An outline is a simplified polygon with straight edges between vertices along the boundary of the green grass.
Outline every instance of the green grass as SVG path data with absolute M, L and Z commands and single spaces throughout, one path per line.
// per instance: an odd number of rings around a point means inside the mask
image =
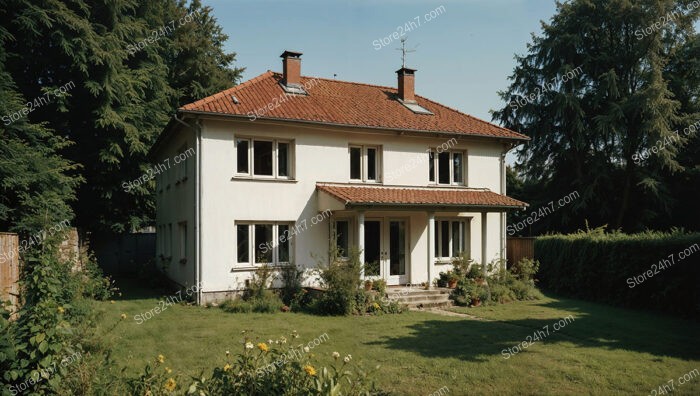
M 287 336 L 295 329 L 300 335 L 295 343 L 306 343 L 325 333 L 330 338 L 312 350 L 319 365 L 330 364 L 332 351 L 353 355 L 355 363 L 373 371 L 378 384 L 385 389 L 401 395 L 429 395 L 446 385 L 452 395 L 475 394 L 649 394 L 651 390 L 675 378 L 675 394 L 700 394 L 700 376 L 681 386 L 676 378 L 700 367 L 700 323 L 573 300 L 555 298 L 472 309 L 455 308 L 455 312 L 464 312 L 491 320 L 481 321 L 418 312 L 372 317 L 322 317 L 292 313 L 264 314 L 228 314 L 219 309 L 176 305 L 142 324 L 137 324 L 132 317 L 158 306 L 159 298 L 127 287 L 121 300 L 96 304 L 101 313 L 100 332 L 111 328 L 123 312 L 129 316 L 106 336 L 112 341 L 115 360 L 130 373 L 138 373 L 147 362 L 160 353 L 166 356 L 166 364 L 182 376 L 196 375 L 203 369 L 223 364 L 225 350 L 237 351 L 241 348 L 242 330 L 252 331 L 253 336 L 263 340 Z M 505 360 L 502 350 L 519 344 L 548 324 L 551 334 L 517 354 Z M 575 319 L 558 332 L 552 329 L 553 324 L 569 314 Z

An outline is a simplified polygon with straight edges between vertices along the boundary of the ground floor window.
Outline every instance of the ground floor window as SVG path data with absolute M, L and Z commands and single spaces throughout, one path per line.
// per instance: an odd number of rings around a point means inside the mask
M 349 249 L 353 246 L 352 229 L 352 224 L 350 219 L 338 219 L 333 222 L 333 229 L 332 231 L 336 241 L 336 245 L 338 250 L 338 254 L 343 258 L 347 258 L 349 255 Z
M 458 257 L 463 253 L 469 253 L 469 222 L 465 219 L 441 219 L 435 221 L 435 229 L 433 230 L 435 237 L 435 255 L 438 260 L 449 260 Z
M 256 265 L 266 264 L 279 265 L 288 264 L 291 260 L 290 227 L 294 224 L 290 222 L 241 222 L 236 224 L 237 264 Z

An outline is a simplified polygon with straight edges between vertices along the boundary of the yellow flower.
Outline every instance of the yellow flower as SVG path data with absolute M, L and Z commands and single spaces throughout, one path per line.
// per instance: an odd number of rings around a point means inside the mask
M 373 306 L 375 309 L 380 309 L 380 307 L 378 303 L 376 301 L 375 303 L 374 301 Z
M 171 369 L 167 367 L 165 367 L 165 371 L 169 374 L 172 373 L 172 369 Z
M 127 317 L 128 316 L 124 313 L 123 312 L 120 316 L 122 320 L 125 320 Z
M 164 389 L 170 392 L 171 392 L 174 390 L 175 390 L 177 384 L 175 380 L 173 378 L 169 378 L 166 382 L 164 386 Z
M 159 354 L 157 358 L 157 361 L 160 363 L 164 363 L 165 357 L 161 354 Z
M 269 347 L 264 343 L 258 343 L 257 346 L 260 350 L 264 352 L 268 352 L 269 351 Z
M 58 312 L 61 314 L 63 314 L 65 310 L 63 307 L 59 306 L 58 308 Z
M 316 371 L 314 367 L 310 365 L 307 365 L 303 367 L 304 371 L 310 376 L 316 376 Z
M 223 368 L 223 369 L 225 372 L 231 369 L 233 367 L 231 366 L 227 363 Z

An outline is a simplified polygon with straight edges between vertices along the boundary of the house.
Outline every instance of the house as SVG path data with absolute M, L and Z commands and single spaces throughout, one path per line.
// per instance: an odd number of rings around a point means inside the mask
M 333 235 L 337 244 L 346 253 L 351 246 L 360 248 L 365 278 L 384 278 L 389 285 L 430 283 L 440 272 L 451 268 L 451 259 L 463 251 L 482 264 L 505 257 L 505 211 L 526 208 L 526 204 L 505 195 L 505 155 L 513 148 L 529 138 L 414 94 L 416 70 L 403 67 L 397 71 L 398 88 L 301 76 L 301 53 L 285 51 L 282 55 L 283 73 L 266 72 L 237 86 L 181 107 L 155 143 L 150 155 L 163 172 L 156 172 L 157 193 L 157 259 L 172 280 L 182 285 L 199 285 L 198 303 L 220 300 L 240 291 L 262 262 L 277 266 L 292 263 L 307 270 L 328 259 L 329 240 Z

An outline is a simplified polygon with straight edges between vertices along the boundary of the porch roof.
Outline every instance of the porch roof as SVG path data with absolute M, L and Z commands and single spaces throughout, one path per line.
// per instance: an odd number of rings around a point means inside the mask
M 485 189 L 446 187 L 421 187 L 323 183 L 317 183 L 317 189 L 320 193 L 319 202 L 321 210 L 330 209 L 342 209 L 329 207 L 328 201 L 321 198 L 325 195 L 331 197 L 342 205 L 344 209 L 370 207 L 393 208 L 413 208 L 425 210 L 430 208 L 439 209 L 459 209 L 479 211 L 504 211 L 510 209 L 523 209 L 528 206 L 526 203 Z

